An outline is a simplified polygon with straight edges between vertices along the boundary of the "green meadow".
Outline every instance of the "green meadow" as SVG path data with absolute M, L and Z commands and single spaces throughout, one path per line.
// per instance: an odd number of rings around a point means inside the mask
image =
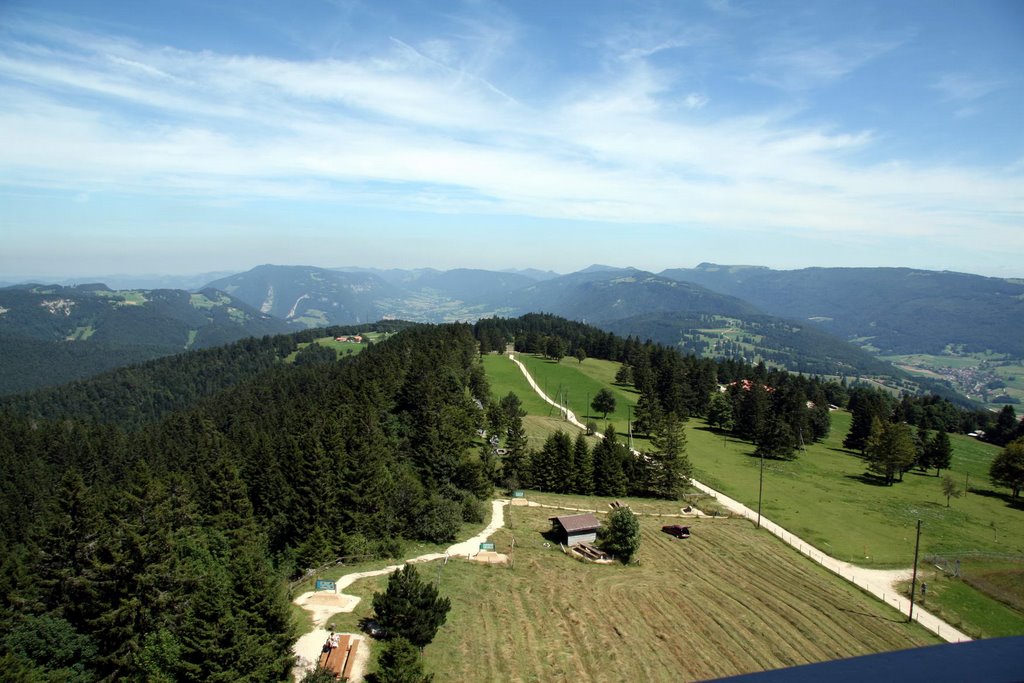
M 907 472 L 903 481 L 887 488 L 864 476 L 867 465 L 858 454 L 841 448 L 852 418 L 846 411 L 834 411 L 831 434 L 822 442 L 808 445 L 795 461 L 764 461 L 762 514 L 833 556 L 858 565 L 882 568 L 905 567 L 912 565 L 917 520 L 922 520 L 921 556 L 984 553 L 1024 556 L 1024 501 L 1011 500 L 1008 490 L 994 487 L 988 479 L 988 466 L 1000 449 L 967 436 L 952 434 L 953 460 L 949 473 L 966 493 L 947 502 L 935 473 Z M 690 419 L 687 426 L 688 452 L 696 479 L 756 509 L 762 462 L 753 456 L 754 446 L 708 427 L 701 419 Z M 582 365 L 568 358 L 557 364 L 525 354 L 522 358 L 542 387 L 547 384 L 549 396 L 568 388 L 570 408 L 583 416 L 585 400 L 603 386 L 612 389 L 620 403 L 612 419 L 621 433 L 626 428 L 624 403 L 635 404 L 636 395 L 632 389 L 611 385 L 618 364 L 588 359 Z M 932 602 L 969 631 L 982 635 L 1024 633 L 1024 613 L 1013 607 L 1014 598 L 997 602 L 959 579 L 949 580 L 956 585 L 948 589 L 937 579 Z M 484 363 L 496 396 L 515 391 L 530 414 L 525 423 L 536 420 L 530 442 L 533 447 L 557 428 L 568 429 L 564 422 L 546 417 L 550 407 L 535 396 L 519 370 L 504 356 L 485 356 Z M 1024 563 L 1008 579 L 1024 585 Z M 984 613 L 1000 615 L 989 622 L 976 616 Z M 1000 609 L 984 609 L 998 603 Z

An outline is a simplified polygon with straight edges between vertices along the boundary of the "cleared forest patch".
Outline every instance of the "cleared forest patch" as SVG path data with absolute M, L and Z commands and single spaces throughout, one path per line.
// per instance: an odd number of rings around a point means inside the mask
M 520 681 L 674 681 L 703 679 L 930 644 L 938 641 L 918 626 L 907 624 L 902 616 L 802 558 L 790 549 L 741 520 L 693 520 L 691 538 L 680 541 L 660 532 L 661 519 L 643 518 L 639 564 L 626 567 L 585 564 L 568 558 L 542 535 L 550 528 L 550 509 L 517 508 L 514 529 L 501 529 L 493 536 L 498 551 L 512 554 L 512 567 L 485 566 L 450 561 L 439 574 L 441 589 L 454 603 L 447 623 L 425 652 L 427 668 L 441 680 Z

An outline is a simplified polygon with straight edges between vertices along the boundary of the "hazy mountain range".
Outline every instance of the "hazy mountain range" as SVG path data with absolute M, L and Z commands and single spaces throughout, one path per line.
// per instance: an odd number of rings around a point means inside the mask
M 311 327 L 368 323 L 381 319 L 438 322 L 545 312 L 709 355 L 767 359 L 795 370 L 825 374 L 901 374 L 869 354 L 935 352 L 949 348 L 1024 356 L 1024 282 L 956 273 L 890 268 L 813 268 L 783 272 L 762 267 L 703 264 L 693 269 L 670 269 L 660 273 L 598 265 L 567 275 L 535 270 L 517 271 L 343 268 L 265 265 L 241 273 L 215 278 L 196 289 L 113 290 L 103 285 L 19 285 L 0 289 L 0 391 L 8 392 L 85 376 L 117 365 L 242 338 Z

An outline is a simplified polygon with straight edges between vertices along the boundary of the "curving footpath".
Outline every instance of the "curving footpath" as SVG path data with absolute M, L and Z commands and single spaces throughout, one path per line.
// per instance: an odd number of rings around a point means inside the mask
M 480 552 L 479 545 L 484 542 L 498 529 L 504 526 L 504 510 L 507 500 L 493 500 L 491 521 L 481 532 L 466 540 L 452 545 L 443 553 L 432 553 L 419 556 L 398 564 L 388 566 L 381 569 L 354 573 L 342 576 L 335 583 L 335 591 L 331 593 L 320 591 L 307 591 L 292 601 L 313 615 L 314 628 L 298 638 L 292 649 L 297 661 L 291 674 L 296 681 L 315 668 L 324 644 L 331 633 L 326 627 L 333 616 L 339 613 L 352 612 L 361 599 L 357 596 L 347 594 L 342 591 L 356 581 L 364 578 L 387 575 L 399 570 L 406 564 L 420 563 L 447 559 L 451 557 L 463 557 L 472 558 Z M 369 652 L 365 642 L 359 651 L 360 661 L 354 669 L 352 677 L 356 682 L 362 679 Z
M 834 558 L 761 515 L 760 522 L 762 527 L 825 568 L 880 599 L 908 616 L 911 602 L 893 586 L 896 582 L 910 579 L 912 570 L 877 570 L 863 568 Z M 970 637 L 939 618 L 915 605 L 913 617 L 915 622 L 947 641 L 953 643 L 971 641 Z M 691 485 L 709 495 L 732 513 L 753 520 L 757 519 L 757 512 L 737 501 L 691 478 Z M 559 409 L 567 421 L 579 428 L 585 429 L 573 413 L 547 396 L 537 384 L 527 369 L 512 353 L 508 357 L 520 368 L 532 388 L 543 400 Z M 603 439 L 601 434 L 595 435 Z

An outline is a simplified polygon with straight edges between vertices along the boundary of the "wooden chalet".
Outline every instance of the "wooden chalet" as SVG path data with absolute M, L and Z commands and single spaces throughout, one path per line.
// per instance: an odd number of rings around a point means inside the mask
M 597 530 L 602 525 L 595 515 L 590 513 L 575 515 L 554 517 L 550 518 L 555 531 L 559 533 L 560 541 L 571 547 L 580 543 L 592 543 L 596 541 Z

